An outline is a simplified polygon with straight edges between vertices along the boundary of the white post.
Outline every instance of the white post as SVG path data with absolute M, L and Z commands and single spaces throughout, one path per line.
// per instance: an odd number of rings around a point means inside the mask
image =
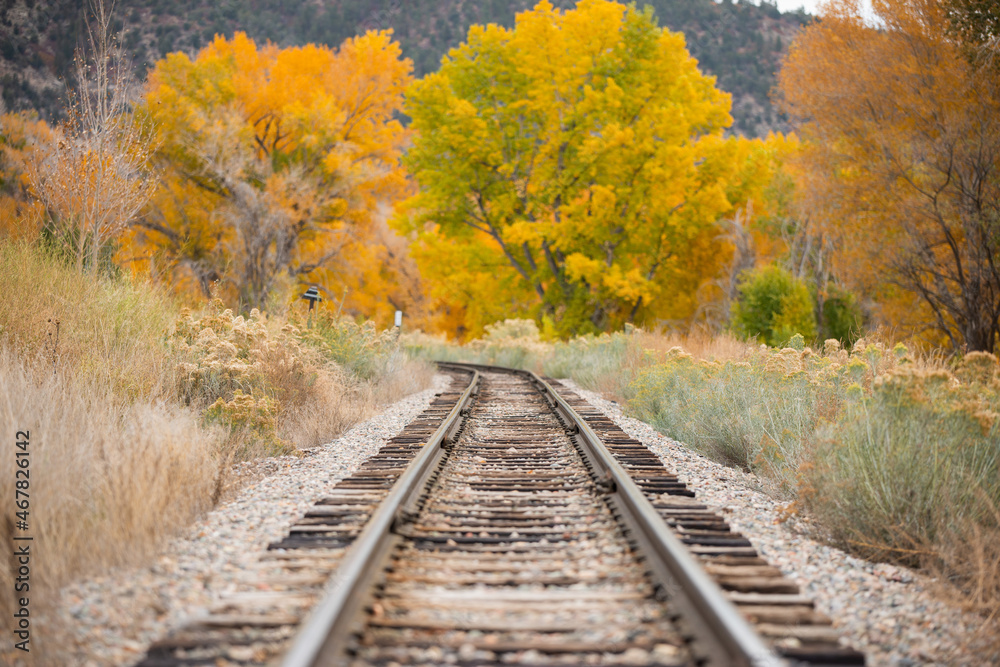
M 399 310 L 395 310 L 395 317 L 394 326 L 397 328 L 401 328 L 402 323 L 402 319 L 403 313 Z

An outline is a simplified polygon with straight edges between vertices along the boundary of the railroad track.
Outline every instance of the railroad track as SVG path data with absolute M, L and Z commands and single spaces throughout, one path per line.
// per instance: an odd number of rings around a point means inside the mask
M 261 559 L 259 580 L 269 591 L 233 596 L 211 612 L 153 645 L 140 667 L 187 665 L 410 665 L 571 664 L 710 665 L 863 664 L 863 655 L 840 646 L 830 624 L 796 588 L 758 556 L 750 543 L 709 510 L 652 453 L 559 383 L 509 369 L 442 363 L 452 385 L 420 417 L 320 501 Z

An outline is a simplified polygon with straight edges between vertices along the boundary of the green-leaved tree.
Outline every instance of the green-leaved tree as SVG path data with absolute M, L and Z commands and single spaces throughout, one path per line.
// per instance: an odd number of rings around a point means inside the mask
M 651 13 L 606 0 L 581 0 L 575 9 L 561 12 L 545 1 L 518 16 L 515 28 L 473 26 L 466 43 L 451 51 L 439 71 L 412 85 L 405 105 L 417 135 L 405 160 L 422 188 L 395 221 L 400 228 L 419 237 L 414 252 L 433 295 L 449 312 L 454 330 L 474 334 L 494 320 L 528 315 L 544 323 L 546 334 L 569 335 L 692 315 L 699 285 L 716 274 L 726 257 L 716 222 L 767 180 L 768 144 L 722 137 L 729 122 L 730 97 L 717 89 L 713 78 L 702 75 L 686 50 L 683 35 L 658 28 Z

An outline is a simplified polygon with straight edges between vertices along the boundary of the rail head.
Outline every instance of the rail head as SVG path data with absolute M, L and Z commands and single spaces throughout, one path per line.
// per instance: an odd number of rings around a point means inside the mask
M 335 574 L 328 585 L 321 601 L 307 619 L 282 662 L 282 667 L 313 667 L 327 648 L 335 648 L 349 633 L 355 610 L 359 607 L 373 579 L 381 569 L 383 562 L 398 538 L 392 533 L 393 525 L 403 508 L 414 501 L 444 452 L 442 445 L 463 417 L 463 411 L 478 391 L 480 375 L 475 369 L 471 369 L 472 376 L 469 384 L 451 410 L 417 456 L 409 465 L 377 508 L 357 538 L 349 548 Z
M 626 520 L 650 561 L 651 567 L 672 594 L 673 601 L 688 615 L 696 634 L 704 634 L 700 647 L 714 665 L 748 665 L 754 667 L 780 667 L 788 664 L 770 649 L 675 535 L 644 494 L 587 423 L 550 385 L 534 373 L 529 374 L 557 406 L 560 414 L 569 416 L 569 420 L 578 430 L 578 437 L 593 465 L 613 483 L 613 494 Z

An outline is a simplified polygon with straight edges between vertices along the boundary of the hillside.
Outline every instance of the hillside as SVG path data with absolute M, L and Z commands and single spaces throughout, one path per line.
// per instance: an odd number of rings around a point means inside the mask
M 393 28 L 406 56 L 412 59 L 418 76 L 436 69 L 442 55 L 463 40 L 471 23 L 513 24 L 516 13 L 535 4 L 535 0 L 274 0 L 119 0 L 116 10 L 126 43 L 141 74 L 167 52 L 179 50 L 194 53 L 217 33 L 228 35 L 242 29 L 258 41 L 270 40 L 283 46 L 314 42 L 335 45 L 350 36 L 369 29 Z M 661 25 L 684 32 L 690 50 L 705 72 L 716 75 L 721 88 L 733 94 L 735 131 L 750 136 L 764 135 L 769 129 L 787 129 L 768 97 L 780 59 L 798 28 L 810 19 L 803 13 L 782 13 L 774 6 L 725 1 L 718 5 L 711 0 L 649 0 L 636 4 L 652 6 Z M 64 80 L 71 77 L 72 55 L 85 32 L 81 0 L 6 0 L 0 20 L 0 88 L 7 109 L 35 108 L 47 119 L 58 113 L 64 92 Z M 556 7 L 572 7 L 575 0 L 554 0 Z

